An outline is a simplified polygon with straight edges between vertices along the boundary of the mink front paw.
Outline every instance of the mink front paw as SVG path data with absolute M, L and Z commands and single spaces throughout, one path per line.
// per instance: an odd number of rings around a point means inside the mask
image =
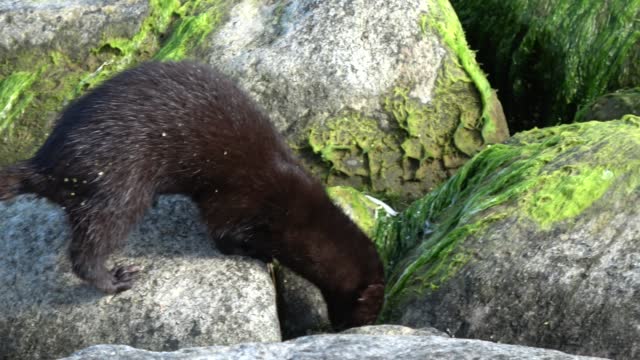
M 376 320 L 382 307 L 384 300 L 384 284 L 371 284 L 360 293 L 360 295 L 356 301 L 356 305 L 352 317 L 352 325 L 355 326 L 372 325 Z
M 126 266 L 117 266 L 110 270 L 103 278 L 96 282 L 95 286 L 104 292 L 109 294 L 113 294 L 128 290 L 133 286 L 134 279 L 136 274 L 141 271 L 141 267 L 137 265 L 130 265 Z

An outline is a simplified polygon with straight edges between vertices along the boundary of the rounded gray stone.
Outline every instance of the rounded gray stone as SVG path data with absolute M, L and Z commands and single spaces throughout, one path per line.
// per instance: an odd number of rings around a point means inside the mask
M 188 346 L 225 345 L 243 342 L 279 341 L 280 335 L 273 283 L 263 263 L 246 258 L 221 256 L 209 240 L 196 208 L 192 202 L 181 196 L 161 197 L 155 207 L 151 209 L 138 229 L 131 234 L 123 251 L 112 257 L 110 263 L 137 264 L 143 267 L 132 289 L 113 296 L 103 294 L 72 275 L 66 247 L 69 240 L 69 228 L 61 208 L 46 201 L 29 196 L 22 196 L 13 201 L 0 203 L 0 283 L 4 285 L 0 297 L 0 354 L 13 358 L 29 359 L 65 356 L 81 348 L 99 343 L 125 344 L 152 350 L 174 350 Z
M 441 64 L 447 53 L 436 36 L 420 36 L 418 22 L 420 15 L 429 11 L 428 1 L 416 0 L 379 0 L 333 1 L 301 0 L 272 2 L 243 0 L 231 10 L 228 22 L 216 32 L 207 51 L 208 61 L 233 75 L 268 112 L 278 128 L 288 133 L 300 133 L 308 123 L 320 122 L 346 108 L 389 122 L 388 115 L 382 113 L 380 96 L 390 93 L 398 83 L 413 83 L 414 89 L 410 95 L 427 104 L 431 99 Z
M 142 0 L 31 0 L 0 0 L 0 60 L 20 50 L 33 51 L 37 49 L 62 51 L 72 57 L 83 58 L 91 48 L 99 44 L 102 40 L 115 37 L 130 38 L 138 31 L 149 11 L 148 1 Z
M 280 360 L 285 359 L 308 360 L 327 360 L 396 359 L 409 360 L 440 359 L 444 360 L 489 359 L 571 360 L 585 360 L 593 358 L 569 355 L 558 351 L 494 343 L 485 341 L 449 338 L 440 336 L 410 335 L 372 335 L 340 334 L 338 335 L 317 335 L 304 337 L 281 343 L 259 344 L 255 343 L 238 345 L 229 347 L 210 347 L 183 349 L 172 353 L 165 352 L 161 353 L 136 349 L 125 346 L 95 346 L 78 352 L 64 360 L 87 360 L 113 358 L 132 360 L 181 359 L 243 359 Z

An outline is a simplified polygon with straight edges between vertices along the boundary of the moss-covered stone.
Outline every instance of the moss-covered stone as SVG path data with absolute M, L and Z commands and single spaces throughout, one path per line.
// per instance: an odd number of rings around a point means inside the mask
M 478 1 L 470 0 L 452 0 L 464 27 L 472 47 L 479 50 L 478 58 L 490 75 L 490 80 L 498 89 L 513 132 L 538 126 L 553 125 L 573 119 L 577 109 L 599 96 L 618 89 L 640 85 L 640 28 L 636 25 L 640 12 L 640 1 L 616 0 L 603 2 L 599 0 L 575 1 L 551 0 Z
M 417 22 L 423 35 L 435 35 L 443 41 L 449 54 L 444 60 L 438 74 L 431 101 L 425 104 L 413 95 L 412 83 L 400 83 L 382 99 L 383 109 L 392 120 L 392 124 L 384 124 L 360 114 L 353 114 L 329 120 L 312 128 L 309 137 L 309 143 L 313 151 L 332 167 L 327 180 L 329 184 L 350 184 L 364 187 L 371 191 L 394 197 L 415 198 L 427 191 L 432 190 L 471 157 L 487 145 L 505 140 L 509 136 L 501 106 L 489 84 L 468 47 L 460 24 L 450 4 L 446 1 L 433 1 L 428 14 L 422 14 Z M 355 177 L 362 179 L 358 182 L 348 181 Z
M 192 56 L 209 33 L 216 29 L 230 8 L 237 1 L 203 0 L 180 1 L 176 0 L 150 0 L 149 13 L 136 34 L 128 38 L 120 37 L 109 37 L 109 32 L 104 34 L 105 38 L 87 52 L 88 56 L 80 61 L 72 54 L 65 53 L 59 49 L 73 49 L 72 46 L 55 49 L 22 47 L 9 58 L 0 60 L 0 110 L 0 155 L 0 166 L 8 164 L 29 156 L 45 139 L 54 120 L 65 104 L 111 76 L 139 62 L 153 58 L 159 60 L 176 60 Z
M 420 20 L 422 31 L 426 32 L 432 29 L 439 33 L 444 43 L 456 54 L 458 63 L 464 70 L 475 86 L 482 102 L 482 112 L 480 118 L 472 117 L 461 118 L 460 126 L 465 129 L 481 129 L 481 138 L 487 143 L 494 143 L 501 142 L 509 136 L 506 125 L 502 107 L 484 74 L 477 63 L 474 55 L 467 43 L 463 29 L 453 8 L 448 0 L 436 0 L 429 15 L 423 15 Z M 474 146 L 473 153 L 477 152 L 478 147 Z M 465 81 L 462 77 L 460 80 Z
M 460 169 L 453 177 L 435 191 L 413 204 L 399 216 L 381 221 L 376 228 L 375 240 L 385 261 L 388 279 L 386 311 L 392 310 L 399 300 L 416 292 L 435 291 L 474 257 L 464 242 L 469 236 L 482 231 L 494 222 L 507 217 L 536 224 L 538 231 L 545 231 L 560 223 L 569 223 L 612 189 L 616 189 L 617 196 L 623 197 L 640 188 L 640 157 L 630 154 L 640 154 L 640 117 L 629 115 L 620 120 L 605 122 L 589 122 L 533 130 L 517 134 L 505 144 L 492 145 L 477 155 Z
M 604 95 L 585 105 L 576 115 L 574 122 L 582 122 L 594 120 L 598 120 L 603 121 L 607 120 L 618 119 L 627 114 L 640 115 L 640 87 L 621 90 L 608 94 Z
M 400 157 L 397 150 L 400 144 L 398 134 L 381 130 L 376 120 L 355 114 L 326 120 L 325 125 L 313 127 L 310 131 L 309 138 L 309 144 L 314 152 L 321 155 L 322 159 L 332 166 L 326 181 L 332 185 L 340 184 L 341 177 L 360 177 L 366 180 L 362 185 L 370 186 L 371 190 L 380 192 L 399 185 L 398 180 L 401 176 L 400 171 L 397 165 Z

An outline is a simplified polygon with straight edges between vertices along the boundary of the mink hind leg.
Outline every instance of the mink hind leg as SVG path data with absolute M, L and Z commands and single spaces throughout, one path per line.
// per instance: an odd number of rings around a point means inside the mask
M 72 240 L 69 247 L 69 251 L 73 272 L 80 278 L 88 282 L 105 293 L 112 294 L 127 290 L 132 287 L 135 274 L 140 271 L 140 267 L 136 265 L 119 265 L 109 270 L 104 263 L 114 251 L 122 246 L 132 228 L 142 217 L 151 204 L 153 197 L 137 192 L 135 204 L 125 198 L 114 199 L 114 193 L 105 201 L 88 200 L 85 204 L 74 204 L 67 208 L 72 229 Z

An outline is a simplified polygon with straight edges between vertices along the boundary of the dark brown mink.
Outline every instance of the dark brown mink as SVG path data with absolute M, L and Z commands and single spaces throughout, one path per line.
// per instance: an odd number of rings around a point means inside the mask
M 331 321 L 337 327 L 371 324 L 376 318 L 383 303 L 383 267 L 373 244 L 351 220 L 329 200 L 322 185 L 304 170 L 262 110 L 230 80 L 212 68 L 192 62 L 148 62 L 117 75 L 69 105 L 58 120 L 47 140 L 32 158 L 5 169 L 0 174 L 0 200 L 8 199 L 20 193 L 35 193 L 63 206 L 73 229 L 69 251 L 74 273 L 104 292 L 110 294 L 130 289 L 138 266 L 130 265 L 107 269 L 104 263 L 106 258 L 125 241 L 132 227 L 139 222 L 157 194 L 176 193 L 189 195 L 197 204 L 211 236 L 222 253 L 247 255 L 267 262 L 274 258 L 317 285 L 327 301 Z

